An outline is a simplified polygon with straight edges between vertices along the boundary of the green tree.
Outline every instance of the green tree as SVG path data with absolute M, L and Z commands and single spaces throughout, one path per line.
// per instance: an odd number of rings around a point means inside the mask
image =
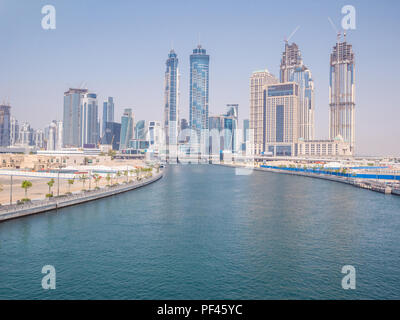
M 85 185 L 87 177 L 85 174 L 82 174 L 79 178 L 82 183 L 83 189 L 83 190 L 85 189 Z
M 108 185 L 110 184 L 111 176 L 109 172 L 106 177 L 106 178 Z
M 117 178 L 117 184 L 119 181 L 119 177 L 121 176 L 121 172 L 119 171 L 118 170 L 116 174 Z
M 48 193 L 49 195 L 52 194 L 51 189 L 53 186 L 55 182 L 56 181 L 52 178 L 47 184 L 49 188 L 49 192 Z
M 28 181 L 29 180 L 24 180 L 21 185 L 21 189 L 22 187 L 25 191 L 25 199 L 29 199 L 27 197 L 27 190 L 32 187 L 32 182 Z
M 73 186 L 75 179 L 68 179 L 68 193 L 70 193 L 70 190 L 72 184 Z
M 95 182 L 96 188 L 97 190 L 98 186 L 99 181 L 100 183 L 101 176 L 99 174 L 95 174 L 93 177 Z

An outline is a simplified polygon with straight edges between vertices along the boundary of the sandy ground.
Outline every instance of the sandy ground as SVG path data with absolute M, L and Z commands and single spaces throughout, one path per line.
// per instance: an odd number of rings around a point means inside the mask
M 27 190 L 27 197 L 33 200 L 41 199 L 45 199 L 45 195 L 50 192 L 47 183 L 52 179 L 48 178 L 38 178 L 17 176 L 13 176 L 12 199 L 13 203 L 17 202 L 25 197 L 25 190 L 21 187 L 22 181 L 27 180 L 32 183 L 32 187 Z M 70 192 L 80 191 L 83 189 L 89 190 L 89 180 L 86 180 L 84 188 L 82 181 L 76 178 L 73 185 L 69 185 L 67 179 L 63 179 L 59 178 L 59 194 L 61 195 Z M 10 204 L 10 176 L 0 175 L 0 183 L 2 190 L 0 193 L 0 204 L 5 205 Z M 134 165 L 139 165 L 143 163 L 136 161 L 114 161 L 111 166 L 120 166 L 125 164 Z M 55 177 L 55 182 L 52 188 L 53 195 L 56 196 L 58 192 L 58 181 Z M 118 179 L 114 178 L 110 182 L 114 183 L 118 182 L 121 183 L 127 179 L 122 174 Z M 101 187 L 108 184 L 107 180 L 104 177 L 99 180 L 98 186 Z M 90 187 L 93 189 L 97 186 L 92 178 Z M 128 179 L 135 179 L 129 176 Z
M 28 197 L 33 200 L 40 199 L 44 199 L 46 194 L 49 192 L 49 188 L 47 184 L 50 180 L 50 178 L 42 178 L 20 177 L 13 176 L 12 199 L 13 203 L 25 197 L 25 190 L 21 187 L 22 181 L 27 180 L 32 183 L 32 187 L 28 189 L 27 193 Z M 69 192 L 79 191 L 83 189 L 83 182 L 76 179 L 73 185 L 69 185 L 67 179 L 59 179 L 59 194 L 61 195 Z M 0 176 L 0 181 L 3 191 L 0 192 L 0 204 L 5 205 L 10 203 L 10 176 Z M 54 178 L 55 182 L 52 188 L 53 195 L 57 195 L 58 187 L 57 179 Z M 108 183 L 106 179 L 102 178 L 98 184 L 99 187 L 107 185 Z M 126 176 L 121 176 L 118 180 L 119 184 L 126 180 Z M 88 179 L 85 183 L 85 189 L 89 190 L 89 182 Z M 93 179 L 91 182 L 91 189 L 95 188 L 95 183 Z M 113 183 L 117 183 L 116 179 L 113 179 Z M 133 177 L 129 177 L 129 179 L 133 179 Z

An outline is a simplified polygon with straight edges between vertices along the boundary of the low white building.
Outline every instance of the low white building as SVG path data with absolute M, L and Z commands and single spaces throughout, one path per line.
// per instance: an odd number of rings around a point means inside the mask
M 312 140 L 306 141 L 302 139 L 299 139 L 296 145 L 297 152 L 297 156 L 329 156 L 327 157 L 334 156 L 352 156 L 351 148 L 349 143 L 344 142 L 343 138 L 339 135 L 333 140 Z

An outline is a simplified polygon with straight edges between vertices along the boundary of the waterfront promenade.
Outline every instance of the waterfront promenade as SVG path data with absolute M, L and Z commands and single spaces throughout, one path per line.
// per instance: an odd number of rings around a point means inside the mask
M 0 207 L 0 223 L 8 220 L 22 217 L 48 211 L 75 205 L 103 198 L 129 191 L 142 187 L 161 179 L 163 175 L 163 171 L 161 171 L 150 178 L 146 178 L 140 181 L 129 182 L 111 186 L 101 188 L 96 190 L 80 192 L 70 195 L 51 198 L 50 200 L 39 200 L 24 204 L 19 204 L 4 206 Z
M 342 183 L 348 184 L 357 187 L 369 190 L 386 194 L 391 194 L 400 196 L 400 185 L 396 180 L 389 182 L 383 180 L 362 178 L 356 177 L 358 176 L 353 177 L 350 175 L 343 176 L 337 175 L 333 172 L 329 173 L 324 171 L 309 171 L 291 170 L 291 168 L 282 168 L 262 165 L 249 168 L 245 167 L 250 170 L 278 173 L 282 174 L 291 175 L 301 176 L 326 180 Z M 242 168 L 244 167 L 236 164 L 222 164 L 228 167 Z

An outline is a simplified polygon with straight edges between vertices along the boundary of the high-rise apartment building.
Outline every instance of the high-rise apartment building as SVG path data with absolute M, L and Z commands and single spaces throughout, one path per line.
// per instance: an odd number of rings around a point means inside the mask
M 75 89 L 71 88 L 66 92 L 64 94 L 64 99 L 63 122 L 63 143 L 65 147 L 80 147 L 82 141 L 81 137 L 82 131 L 81 127 L 82 123 L 82 100 L 84 96 L 88 91 L 87 89 Z
M 209 55 L 206 54 L 206 50 L 199 44 L 190 56 L 190 111 L 189 109 L 190 120 L 189 125 L 191 129 L 194 129 L 200 139 L 203 130 L 209 129 L 208 117 L 209 109 Z
M 298 141 L 298 123 L 299 87 L 297 83 L 288 83 L 284 83 L 264 86 L 264 93 L 263 91 L 265 110 L 265 132 L 264 130 L 265 141 L 264 150 L 276 156 L 296 156 L 295 145 Z
M 265 129 L 265 117 L 266 107 L 264 103 L 265 86 L 271 84 L 278 84 L 278 79 L 266 70 L 261 71 L 257 71 L 252 74 L 250 78 L 250 127 L 249 134 L 250 132 L 249 142 L 250 154 L 254 154 L 258 155 L 264 153 Z
M 126 108 L 121 118 L 121 122 L 120 143 L 120 150 L 129 148 L 129 142 L 134 136 L 134 115 L 131 108 Z
M 166 62 L 165 83 L 165 93 L 164 116 L 164 127 L 166 151 L 168 153 L 176 153 L 177 147 L 179 128 L 179 77 L 178 60 L 177 55 L 174 50 L 171 50 L 169 54 Z
M 103 102 L 103 106 L 102 123 L 102 137 L 105 133 L 106 125 L 107 122 L 114 122 L 114 101 L 113 97 L 108 97 L 108 99 L 107 100 Z
M 339 37 L 337 42 L 330 57 L 330 99 L 329 104 L 330 108 L 329 131 L 329 137 L 332 140 L 339 136 L 343 138 L 345 142 L 349 143 L 351 151 L 354 155 L 355 143 L 355 63 L 354 54 L 352 49 L 352 45 L 348 44 L 345 38 L 342 42 Z
M 314 115 L 315 106 L 314 91 L 314 83 L 312 77 L 311 71 L 304 65 L 300 51 L 296 43 L 289 44 L 286 41 L 285 46 L 285 50 L 282 55 L 280 70 L 280 83 L 293 82 L 298 83 L 299 87 L 298 128 L 299 132 L 298 137 L 307 140 L 313 140 L 315 132 Z
M 98 112 L 98 108 L 97 95 L 94 93 L 84 93 L 82 98 L 81 105 L 81 140 L 80 147 L 91 146 L 96 146 L 99 141 L 99 131 Z
M 14 117 L 11 116 L 10 119 L 10 145 L 12 146 L 18 143 L 19 133 L 19 125 L 18 120 Z
M 10 145 L 10 108 L 12 108 L 8 105 L 0 105 L 0 146 L 2 147 L 6 147 Z

